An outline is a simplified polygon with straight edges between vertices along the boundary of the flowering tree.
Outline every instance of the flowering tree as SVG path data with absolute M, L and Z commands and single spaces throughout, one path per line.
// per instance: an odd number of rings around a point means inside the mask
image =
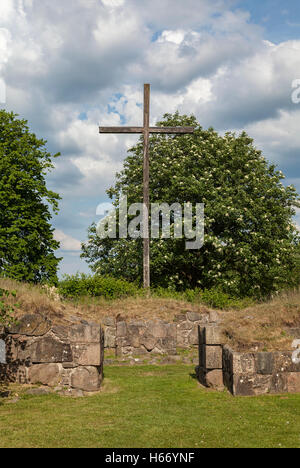
M 294 283 L 295 251 L 299 242 L 298 232 L 292 221 L 299 198 L 293 185 L 286 187 L 281 183 L 285 176 L 273 165 L 268 163 L 245 132 L 238 136 L 230 133 L 220 137 L 213 129 L 203 130 L 194 117 L 176 115 L 166 114 L 158 126 L 196 126 L 195 135 L 181 136 L 152 135 L 150 142 L 151 169 L 150 184 L 150 194 L 152 203 L 205 203 L 205 244 L 201 250 L 185 250 L 185 239 L 151 239 L 151 261 L 152 285 L 181 289 L 198 287 L 203 288 L 219 287 L 231 294 L 264 296 Z M 82 257 L 86 259 L 95 272 L 142 281 L 142 239 L 100 239 L 96 232 L 96 225 L 89 227 L 88 241 L 83 246 Z M 118 174 L 115 186 L 107 191 L 117 208 L 122 194 L 127 195 L 129 203 L 142 202 L 142 176 L 143 160 L 142 141 L 130 150 L 122 172 Z

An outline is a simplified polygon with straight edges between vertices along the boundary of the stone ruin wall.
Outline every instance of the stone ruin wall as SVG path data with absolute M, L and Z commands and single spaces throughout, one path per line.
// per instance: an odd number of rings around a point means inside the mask
M 86 392 L 95 392 L 99 391 L 103 377 L 104 343 L 104 337 L 102 329 L 99 325 L 78 320 L 62 325 L 53 325 L 51 321 L 40 315 L 25 315 L 17 324 L 0 336 L 6 345 L 6 364 L 0 364 L 0 376 L 6 380 L 23 384 L 37 384 L 55 388 L 59 392 L 63 394 L 77 395 Z
M 177 362 L 180 358 L 180 350 L 195 351 L 198 355 L 195 360 L 197 377 L 201 384 L 219 390 L 226 388 L 234 395 L 257 395 L 271 393 L 300 393 L 300 364 L 293 363 L 291 351 L 267 353 L 261 352 L 239 353 L 224 345 L 224 339 L 221 332 L 219 315 L 212 310 L 202 314 L 191 312 L 183 313 L 175 317 L 172 323 L 161 320 L 116 319 L 108 317 L 103 320 L 103 326 L 73 318 L 71 322 L 60 325 L 54 325 L 46 318 L 37 314 L 24 316 L 16 326 L 0 336 L 4 340 L 6 351 L 6 364 L 0 364 L 0 374 L 11 381 L 26 384 L 39 384 L 55 388 L 60 394 L 75 395 L 99 391 L 103 377 L 104 348 L 125 363 L 131 364 L 148 362 L 152 364 Z M 296 330 L 292 336 L 300 339 L 300 330 Z M 192 363 L 190 357 L 184 362 Z M 166 360 L 159 360 L 162 356 Z M 117 363 L 113 361 L 106 364 Z
M 240 396 L 252 396 L 265 394 L 288 393 L 300 393 L 300 363 L 293 362 L 293 351 L 271 352 L 237 352 L 224 345 L 224 340 L 219 326 L 209 326 L 199 327 L 198 333 L 199 351 L 199 364 L 196 368 L 197 377 L 201 384 L 213 388 L 221 390 L 226 387 L 233 395 Z M 291 337 L 300 337 L 300 330 L 291 330 Z
M 173 322 L 169 322 L 162 320 L 126 319 L 119 317 L 117 319 L 108 317 L 103 320 L 103 325 L 105 337 L 105 348 L 118 358 L 120 358 L 125 362 L 142 362 L 145 360 L 152 363 L 157 362 L 163 356 L 167 357 L 165 362 L 175 361 L 179 350 L 195 350 L 197 356 L 198 340 L 198 326 L 215 325 L 219 322 L 218 314 L 213 311 L 203 313 L 187 312 L 180 314 L 175 317 Z M 107 363 L 111 363 L 110 359 Z

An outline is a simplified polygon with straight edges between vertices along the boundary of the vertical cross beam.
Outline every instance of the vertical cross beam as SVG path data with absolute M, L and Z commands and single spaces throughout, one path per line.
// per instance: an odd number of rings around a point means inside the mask
M 120 134 L 142 134 L 144 142 L 143 155 L 143 227 L 143 278 L 144 286 L 150 293 L 150 238 L 149 217 L 150 207 L 149 184 L 150 177 L 149 170 L 149 140 L 150 134 L 173 134 L 175 135 L 194 134 L 194 127 L 150 127 L 150 84 L 144 84 L 144 123 L 143 127 L 100 127 L 98 132 L 109 134 L 115 133 Z
M 150 112 L 150 84 L 144 84 L 144 131 L 143 178 L 143 274 L 144 288 L 149 290 L 150 286 L 150 246 L 149 223 L 150 200 L 149 193 L 150 174 L 149 171 L 149 144 Z

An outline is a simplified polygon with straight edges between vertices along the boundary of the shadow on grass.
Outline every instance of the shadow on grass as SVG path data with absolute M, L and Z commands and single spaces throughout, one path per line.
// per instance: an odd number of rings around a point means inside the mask
M 190 373 L 189 376 L 193 379 L 198 380 L 196 373 Z

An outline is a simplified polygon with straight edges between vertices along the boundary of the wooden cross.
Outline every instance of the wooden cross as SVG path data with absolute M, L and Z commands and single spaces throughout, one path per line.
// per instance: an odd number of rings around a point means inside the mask
M 133 134 L 143 134 L 144 138 L 144 144 L 143 183 L 143 263 L 143 270 L 144 288 L 150 289 L 150 247 L 149 224 L 150 196 L 149 198 L 149 179 L 150 175 L 149 168 L 149 138 L 150 134 L 190 134 L 194 133 L 194 127 L 150 127 L 150 84 L 144 84 L 144 123 L 143 127 L 100 127 L 99 129 L 100 133 Z

